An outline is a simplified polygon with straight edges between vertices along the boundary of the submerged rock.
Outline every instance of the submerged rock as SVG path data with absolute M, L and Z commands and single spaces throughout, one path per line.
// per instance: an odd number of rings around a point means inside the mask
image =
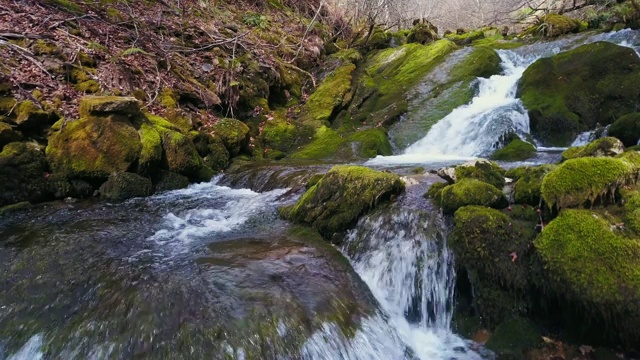
M 327 239 L 331 239 L 335 233 L 343 232 L 355 223 L 359 217 L 383 201 L 388 200 L 394 195 L 399 194 L 405 187 L 398 175 L 376 171 L 365 167 L 357 166 L 339 166 L 334 167 L 328 172 L 300 198 L 295 205 L 282 209 L 281 213 L 284 217 L 296 222 L 308 224 L 315 228 Z
M 605 42 L 598 42 L 581 46 L 573 50 L 561 53 L 551 57 L 538 60 L 525 71 L 519 84 L 518 94 L 529 113 L 531 125 L 531 134 L 548 145 L 567 146 L 579 133 L 596 128 L 598 124 L 603 126 L 610 124 L 622 116 L 636 111 L 637 100 L 640 95 L 640 59 L 632 49 Z

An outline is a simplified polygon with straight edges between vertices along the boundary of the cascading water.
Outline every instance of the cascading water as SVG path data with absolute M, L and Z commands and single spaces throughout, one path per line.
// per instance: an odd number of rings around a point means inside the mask
M 539 59 L 569 50 L 583 44 L 599 41 L 607 41 L 633 48 L 640 55 L 640 43 L 638 32 L 631 30 L 623 30 L 618 32 L 596 35 L 586 38 L 579 36 L 526 46 L 513 50 L 498 50 L 503 73 L 489 78 L 479 78 L 479 88 L 477 94 L 470 103 L 457 108 L 433 126 L 423 138 L 410 146 L 401 155 L 391 156 L 379 156 L 369 161 L 369 165 L 388 165 L 408 163 L 421 163 L 448 160 L 465 160 L 488 155 L 495 149 L 495 145 L 505 133 L 515 133 L 525 140 L 529 132 L 529 120 L 527 111 L 516 97 L 517 83 L 528 66 Z

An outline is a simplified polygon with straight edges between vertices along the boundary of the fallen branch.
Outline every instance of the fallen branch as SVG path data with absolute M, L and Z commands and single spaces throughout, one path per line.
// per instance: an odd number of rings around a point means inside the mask
M 288 67 L 295 71 L 297 71 L 303 74 L 308 76 L 311 80 L 314 88 L 316 87 L 316 82 L 314 76 L 310 73 L 292 64 L 286 62 L 282 62 L 282 65 L 286 67 Z

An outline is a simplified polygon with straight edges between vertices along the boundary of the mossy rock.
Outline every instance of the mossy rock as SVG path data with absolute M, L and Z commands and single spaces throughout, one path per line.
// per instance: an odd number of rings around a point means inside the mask
M 557 14 L 548 14 L 541 18 L 537 26 L 536 31 L 541 32 L 544 36 L 549 37 L 556 37 L 565 34 L 571 33 L 575 33 L 579 31 L 581 27 L 580 21 L 563 15 Z
M 175 190 L 184 188 L 188 187 L 190 182 L 188 177 L 173 172 L 165 171 L 161 171 L 155 182 L 155 192 L 161 192 Z
M 630 344 L 639 344 L 640 334 L 637 330 L 640 324 L 640 242 L 621 236 L 612 231 L 612 224 L 590 210 L 563 210 L 558 217 L 549 223 L 535 241 L 535 246 L 543 261 L 552 281 L 552 286 L 557 294 L 571 301 L 589 314 L 592 319 L 603 322 L 610 336 L 621 339 Z
M 207 181 L 211 178 L 202 177 L 200 173 L 205 165 L 194 144 L 188 136 L 175 131 L 160 127 L 155 127 L 159 133 L 162 140 L 162 147 L 164 151 L 163 163 L 163 167 L 171 172 L 175 172 L 188 177 L 194 181 Z
M 76 198 L 81 199 L 88 198 L 94 195 L 95 190 L 93 186 L 86 181 L 74 179 L 69 179 L 65 174 L 55 173 L 48 176 L 47 183 L 48 189 L 52 196 L 57 199 Z
M 53 171 L 65 174 L 70 178 L 85 179 L 106 179 L 111 173 L 127 171 L 139 158 L 142 150 L 139 134 L 126 117 L 119 115 L 111 115 L 106 117 L 96 117 L 82 118 L 72 122 L 67 122 L 65 126 L 61 125 L 62 120 L 54 126 L 46 151 L 47 159 Z
M 533 206 L 539 206 L 541 199 L 541 191 L 542 181 L 545 175 L 556 168 L 556 165 L 539 165 L 541 166 L 521 167 L 512 169 L 506 172 L 506 177 L 515 179 L 514 188 L 514 202 L 517 204 L 527 204 Z
M 621 154 L 624 152 L 625 148 L 622 142 L 618 139 L 614 137 L 605 137 L 603 138 L 597 139 L 587 145 L 578 147 L 572 147 L 566 150 L 562 154 L 562 159 L 565 160 L 583 157 L 613 157 Z
M 640 192 L 636 190 L 630 191 L 623 192 L 624 212 L 624 222 L 625 226 L 633 231 L 636 235 L 640 235 Z
M 4 146 L 0 155 L 0 206 L 5 206 L 20 202 L 27 201 L 34 203 L 46 200 L 49 196 L 45 175 L 48 169 L 46 161 L 43 152 L 34 144 L 19 142 L 13 142 Z
M 28 100 L 22 102 L 17 105 L 14 111 L 15 113 L 15 118 L 13 121 L 20 130 L 27 131 L 41 129 L 54 123 L 60 118 L 56 113 L 45 111 L 36 106 L 33 102 Z
M 471 45 L 474 41 L 486 38 L 485 37 L 484 29 L 478 29 L 478 30 L 446 35 L 445 37 L 460 46 Z
M 543 199 L 549 207 L 565 208 L 582 206 L 587 203 L 594 204 L 597 200 L 604 201 L 614 196 L 616 189 L 635 181 L 637 172 L 633 165 L 623 159 L 611 158 L 579 158 L 566 161 L 556 169 L 547 174 L 542 181 L 541 192 Z
M 531 259 L 527 252 L 537 234 L 534 228 L 536 223 L 511 217 L 505 212 L 481 206 L 465 206 L 456 211 L 454 217 L 454 228 L 449 238 L 449 242 L 459 262 L 466 268 L 471 284 L 477 291 L 474 295 L 474 306 L 486 325 L 492 328 L 509 316 L 526 315 L 531 305 L 526 295 L 530 285 L 530 267 Z M 514 260 L 511 254 L 519 256 Z
M 145 122 L 141 124 L 141 125 L 138 131 L 142 147 L 138 161 L 138 172 L 141 174 L 150 174 L 161 165 L 163 150 L 161 136 L 151 123 Z
M 442 190 L 448 186 L 449 186 L 449 184 L 444 182 L 435 182 L 437 183 L 433 183 L 424 195 L 424 197 L 428 199 L 432 199 L 433 203 L 437 206 L 442 206 Z
M 326 239 L 330 239 L 336 234 L 344 231 L 353 226 L 359 217 L 380 203 L 403 191 L 404 185 L 399 176 L 394 174 L 382 172 L 359 166 L 341 166 L 335 166 L 314 185 L 290 208 L 286 208 L 281 211 L 282 215 L 296 222 L 310 225 L 318 230 Z
M 627 147 L 636 146 L 640 140 L 640 112 L 635 112 L 637 113 L 628 114 L 621 117 L 611 124 L 608 130 L 608 135 L 620 139 L 626 148 Z
M 271 149 L 286 152 L 293 148 L 298 138 L 298 129 L 294 124 L 283 119 L 276 118 L 275 120 L 267 121 L 262 130 L 262 141 L 265 149 Z
M 225 170 L 229 165 L 230 155 L 228 151 L 222 142 L 222 141 L 216 138 L 209 145 L 209 154 L 203 159 L 206 166 L 217 172 Z
M 18 211 L 30 208 L 33 205 L 27 201 L 23 201 L 18 203 L 4 206 L 0 206 L 0 217 L 11 213 L 18 212 Z
M 531 124 L 531 134 L 542 141 L 545 145 L 566 146 L 580 133 L 610 124 L 622 116 L 636 111 L 637 100 L 640 95 L 640 59 L 632 49 L 605 42 L 596 42 L 537 61 L 527 68 L 519 82 L 518 95 L 528 110 Z
M 244 123 L 238 120 L 225 118 L 218 121 L 211 129 L 213 134 L 220 139 L 229 152 L 229 154 L 233 157 L 248 150 L 249 140 L 249 127 Z
M 392 149 L 385 130 L 381 128 L 377 128 L 369 129 L 357 132 L 348 136 L 343 136 L 334 130 L 323 126 L 316 131 L 312 142 L 292 154 L 290 158 L 309 159 L 348 159 L 353 160 L 361 158 L 372 158 L 378 155 L 392 155 Z
M 513 139 L 508 145 L 501 149 L 497 150 L 493 153 L 491 157 L 493 160 L 512 161 L 522 161 L 528 159 L 536 155 L 536 150 L 535 146 L 531 144 L 520 139 Z
M 0 122 L 0 152 L 4 146 L 12 142 L 16 142 L 22 140 L 22 135 L 19 131 L 15 130 L 12 126 L 4 122 Z
M 442 190 L 441 197 L 441 205 L 444 212 L 448 214 L 452 214 L 458 209 L 464 206 L 471 205 L 478 205 L 496 208 L 503 208 L 508 206 L 508 202 L 502 191 L 487 183 L 473 179 L 461 179 L 454 184 L 446 187 Z
M 103 116 L 110 114 L 116 114 L 129 117 L 136 117 L 141 115 L 140 105 L 137 99 L 133 97 L 103 96 L 86 96 L 80 99 L 79 111 L 80 117 Z
M 390 35 L 384 30 L 379 28 L 375 28 L 367 40 L 367 42 L 363 44 L 367 50 L 382 49 L 389 47 L 390 41 Z
M 457 182 L 463 179 L 474 179 L 485 182 L 494 186 L 499 189 L 503 188 L 505 184 L 505 170 L 495 163 L 484 159 L 480 159 L 478 160 L 474 160 L 455 167 L 455 181 Z
M 151 180 L 133 173 L 123 172 L 115 172 L 110 175 L 105 183 L 100 186 L 99 190 L 101 197 L 107 199 L 115 201 L 120 201 L 136 197 L 144 197 L 152 194 L 153 188 Z
M 526 350 L 533 349 L 541 345 L 542 341 L 542 337 L 541 330 L 530 319 L 519 317 L 515 317 L 506 320 L 499 324 L 486 344 L 487 348 L 496 352 L 500 359 L 525 360 L 524 354 Z

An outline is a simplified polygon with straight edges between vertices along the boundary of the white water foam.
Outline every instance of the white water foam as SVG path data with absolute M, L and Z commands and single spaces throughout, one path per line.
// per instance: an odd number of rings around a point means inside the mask
M 19 350 L 7 358 L 7 360 L 40 360 L 44 358 L 44 355 L 42 351 L 43 345 L 43 336 L 40 334 L 36 334 L 29 339 Z

